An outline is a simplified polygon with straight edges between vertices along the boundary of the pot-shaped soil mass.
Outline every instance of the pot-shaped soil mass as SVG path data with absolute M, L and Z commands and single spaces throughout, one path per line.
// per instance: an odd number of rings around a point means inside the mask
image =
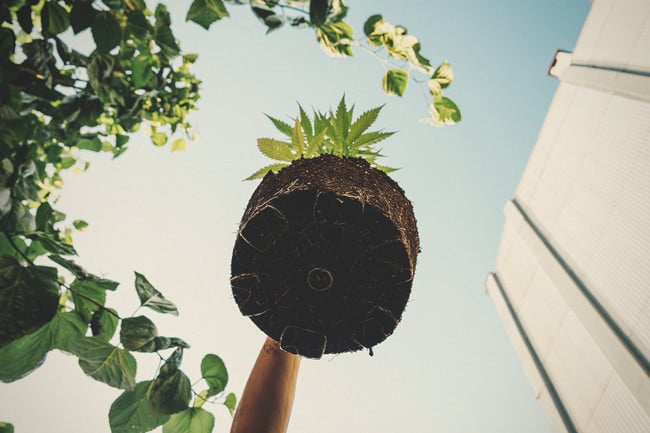
M 384 173 L 370 166 L 365 160 L 324 155 L 317 158 L 297 160 L 276 174 L 268 174 L 253 194 L 243 216 L 233 253 L 231 283 L 233 294 L 242 314 L 249 317 L 266 334 L 280 343 L 283 350 L 318 359 L 325 353 L 337 353 L 371 348 L 390 336 L 400 320 L 410 293 L 419 247 L 419 238 L 411 204 L 397 184 Z

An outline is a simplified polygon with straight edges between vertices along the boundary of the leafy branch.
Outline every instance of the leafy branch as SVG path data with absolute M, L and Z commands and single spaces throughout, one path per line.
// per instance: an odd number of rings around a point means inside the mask
M 374 149 L 374 145 L 391 136 L 395 132 L 373 131 L 367 131 L 376 120 L 383 106 L 376 107 L 368 110 L 354 120 L 354 106 L 347 108 L 345 98 L 342 97 L 335 111 L 324 113 L 315 110 L 311 119 L 299 104 L 299 114 L 294 120 L 293 126 L 276 118 L 267 115 L 278 131 L 287 137 L 287 141 L 270 138 L 257 138 L 258 149 L 266 156 L 281 162 L 266 166 L 249 176 L 246 180 L 250 180 L 264 177 L 268 172 L 276 173 L 292 161 L 302 158 L 312 158 L 325 154 L 331 154 L 339 157 L 362 158 L 369 162 L 373 167 L 386 172 L 390 172 L 397 169 L 377 164 L 376 159 L 382 156 L 379 150 Z
M 417 83 L 426 82 L 427 103 L 429 108 L 429 117 L 421 121 L 436 126 L 450 125 L 461 121 L 461 112 L 455 102 L 442 93 L 453 81 L 453 72 L 448 61 L 444 61 L 435 69 L 430 61 L 420 53 L 421 47 L 419 39 L 410 34 L 404 26 L 391 24 L 380 15 L 372 15 L 365 22 L 363 28 L 365 39 L 355 39 L 355 29 L 345 21 L 348 9 L 341 0 L 248 0 L 230 0 L 235 4 L 248 4 L 253 12 L 267 27 L 267 33 L 275 30 L 287 24 L 293 27 L 308 27 L 314 29 L 316 38 L 322 49 L 329 55 L 335 57 L 353 57 L 353 47 L 358 46 L 378 60 L 386 67 L 382 80 L 382 90 L 389 95 L 402 96 L 405 92 L 410 79 Z M 207 29 L 214 21 L 229 16 L 222 0 L 195 0 L 186 19 L 194 21 Z

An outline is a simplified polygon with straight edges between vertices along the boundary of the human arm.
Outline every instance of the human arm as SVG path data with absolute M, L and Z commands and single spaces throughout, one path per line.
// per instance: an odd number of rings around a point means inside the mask
M 300 361 L 300 357 L 282 350 L 274 340 L 267 338 L 258 356 L 247 382 L 234 417 L 230 433 L 284 433 L 287 427 L 295 393 L 296 382 Z

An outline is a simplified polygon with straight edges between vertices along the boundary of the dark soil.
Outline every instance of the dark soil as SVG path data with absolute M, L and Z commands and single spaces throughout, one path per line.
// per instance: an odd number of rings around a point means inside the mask
M 250 317 L 256 325 L 270 337 L 280 342 L 282 349 L 308 357 L 318 358 L 325 353 L 337 353 L 371 348 L 392 334 L 400 320 L 410 294 L 419 246 L 419 238 L 411 204 L 396 183 L 384 173 L 372 168 L 364 159 L 349 159 L 325 155 L 317 158 L 298 160 L 277 174 L 268 174 L 255 191 L 243 216 L 233 253 L 231 283 L 234 297 L 243 315 Z

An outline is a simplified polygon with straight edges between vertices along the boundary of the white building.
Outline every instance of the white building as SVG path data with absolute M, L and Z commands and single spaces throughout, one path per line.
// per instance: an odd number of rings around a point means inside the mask
M 494 273 L 489 274 L 486 284 L 536 395 L 556 432 L 596 432 L 650 433 L 650 0 L 595 0 L 573 53 L 559 53 L 549 72 L 559 78 L 560 83 L 514 198 L 505 205 L 506 221 Z

